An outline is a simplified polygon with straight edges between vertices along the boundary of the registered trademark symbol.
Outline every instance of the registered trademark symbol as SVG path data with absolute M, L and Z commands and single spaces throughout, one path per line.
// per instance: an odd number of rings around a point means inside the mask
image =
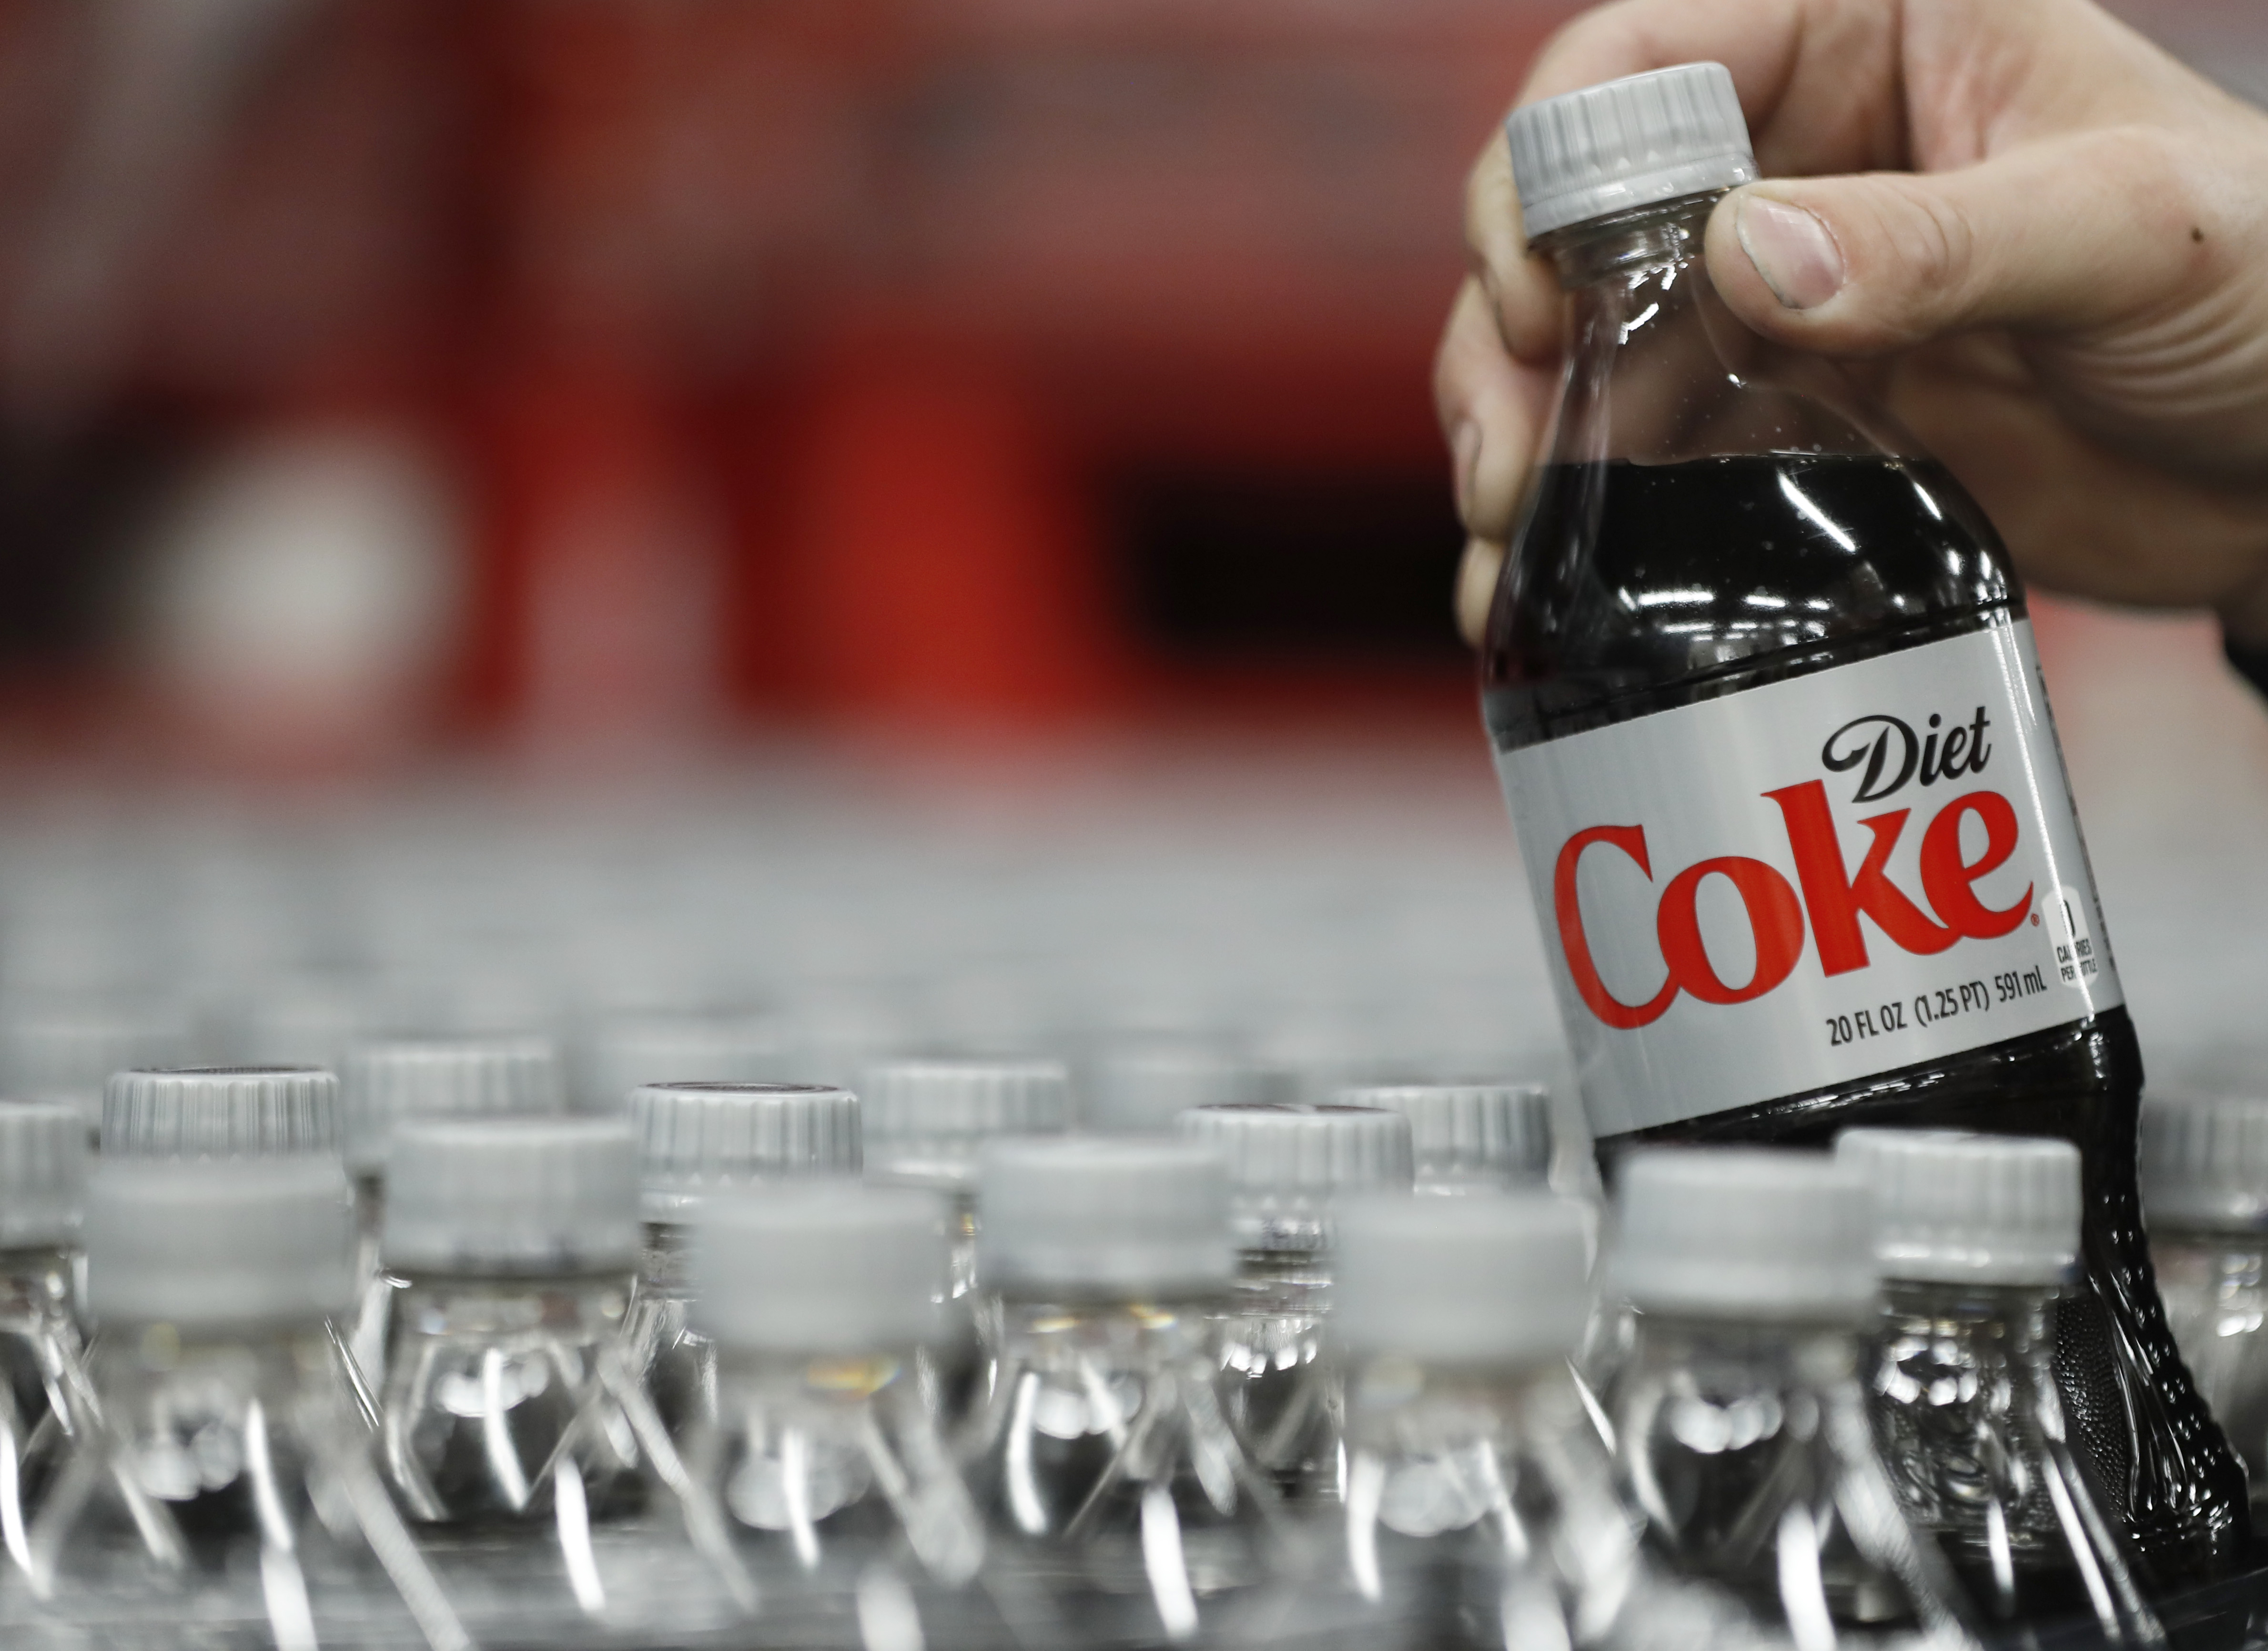
M 2031 926 L 2037 927 L 2040 923 L 2040 918 L 2036 910 L 2030 916 L 2029 920 Z

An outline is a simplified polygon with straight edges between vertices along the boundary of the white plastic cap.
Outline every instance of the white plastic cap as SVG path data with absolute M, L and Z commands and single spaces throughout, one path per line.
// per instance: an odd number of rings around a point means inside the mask
M 1885 1278 L 1933 1282 L 2049 1286 L 2072 1280 L 2077 1270 L 2080 1218 L 2080 1156 L 2075 1145 L 2062 1140 L 1921 1129 L 1855 1128 L 1837 1135 L 1834 1156 L 1862 1175 L 1873 1188 L 1880 1271 Z
M 1751 182 L 1758 177 L 1745 119 L 1729 71 L 1720 63 L 1702 61 L 1600 84 L 1518 109 L 1507 118 L 1506 130 L 1526 233 L 1530 241 L 1558 228 L 1668 200 Z
M 70 1243 L 77 1233 L 87 1167 L 86 1124 L 77 1108 L 62 1103 L 0 1102 L 0 1249 Z
M 2140 1111 L 2139 1178 L 2145 1216 L 2152 1229 L 2183 1229 L 2207 1231 L 2247 1231 L 2268 1228 L 2268 1097 L 2237 1095 L 2152 1097 L 2145 1097 Z
M 1878 1282 L 1871 1192 L 1861 1175 L 1824 1153 L 1775 1148 L 1691 1148 L 1636 1149 L 1622 1156 L 1616 1168 L 1614 1278 L 1622 1293 L 1639 1310 L 1731 1319 L 1859 1321 L 1872 1312 Z
M 173 1066 L 191 1058 L 193 1036 L 187 1015 L 173 1008 L 95 997 L 34 997 L 17 1002 L 0 1014 L 0 1091 L 13 1098 L 66 1103 L 78 1108 L 87 1126 L 99 1126 L 107 1080 L 114 1072 L 133 1068 Z
M 726 1187 L 784 1177 L 856 1177 L 862 1167 L 859 1102 L 850 1092 L 829 1086 L 730 1082 L 686 1082 L 646 1084 L 630 1092 L 628 1114 L 641 1147 L 644 1215 L 651 1222 L 683 1222 L 708 1197 Z
M 89 1312 L 98 1320 L 164 1321 L 197 1325 L 313 1320 L 346 1310 L 355 1300 L 355 1210 L 351 1190 L 336 1159 L 307 1155 L 284 1157 L 206 1160 L 133 1158 L 100 1161 L 88 1178 L 84 1234 Z
M 935 1192 L 814 1179 L 723 1192 L 709 1201 L 695 1230 L 690 1263 L 693 1324 L 725 1345 L 757 1350 L 845 1355 L 915 1346 L 936 1338 L 948 1273 L 946 1206 Z
M 979 1193 L 984 1218 L 977 1239 L 977 1273 L 987 1288 L 1013 1294 L 1064 1292 L 1082 1295 L 1212 1294 L 1226 1288 L 1235 1271 L 1228 1169 L 1220 1154 L 1203 1145 L 1163 1138 L 1073 1138 L 1002 1140 L 988 1143 L 980 1154 Z
M 1359 1355 L 1400 1354 L 1425 1361 L 1467 1365 L 1513 1364 L 1569 1356 L 1582 1338 L 1589 1302 L 1587 1215 L 1580 1206 L 1543 1191 L 1525 1189 L 1484 1199 L 1417 1199 L 1373 1194 L 1348 1199 L 1339 1210 L 1331 1329 L 1340 1346 Z
M 401 1120 L 423 1118 L 557 1114 L 565 1104 L 556 1048 L 549 1039 L 534 1035 L 386 1040 L 360 1046 L 350 1055 L 345 1086 L 345 1156 L 350 1170 L 372 1174 L 385 1168 L 392 1131 Z
M 1171 1134 L 1179 1112 L 1198 1105 L 1278 1104 L 1294 1098 L 1296 1079 L 1292 1072 L 1201 1042 L 1139 1042 L 1104 1051 L 1094 1062 L 1082 1108 L 1086 1126 L 1100 1133 L 1127 1134 Z
M 1359 1190 L 1408 1191 L 1413 1184 L 1412 1131 L 1406 1115 L 1380 1108 L 1346 1105 L 1263 1104 L 1200 1107 L 1181 1113 L 1176 1124 L 1182 1138 L 1204 1145 L 1225 1156 L 1233 1192 L 1236 1236 L 1244 1248 L 1321 1248 L 1329 1242 L 1328 1215 L 1336 1197 Z
M 637 1148 L 627 1120 L 562 1117 L 407 1120 L 396 1126 L 387 1163 L 382 1254 L 389 1266 L 416 1271 L 483 1274 L 573 1274 L 629 1266 L 635 1262 L 641 1237 Z
M 888 1061 L 873 1068 L 860 1087 L 866 1167 L 870 1179 L 960 1192 L 974 1185 L 976 1151 L 982 1141 L 996 1136 L 1058 1134 L 1069 1126 L 1070 1103 L 1067 1069 L 1058 1060 L 924 1059 Z
M 756 1015 L 640 1013 L 615 1016 L 603 1022 L 590 1046 L 580 1090 L 583 1104 L 593 1112 L 613 1113 L 639 1086 L 693 1081 L 746 1082 L 781 1078 L 785 1042 L 778 1021 Z
M 234 1157 L 311 1152 L 335 1155 L 339 1149 L 338 1082 L 330 1071 L 297 1067 L 230 1067 L 197 1068 L 137 1069 L 114 1074 L 106 1087 L 100 1149 L 109 1156 Z
M 1408 1117 L 1411 1124 L 1416 1189 L 1421 1192 L 1454 1192 L 1541 1184 L 1547 1178 L 1553 1150 L 1549 1092 L 1537 1084 L 1443 1082 L 1358 1088 L 1341 1092 L 1341 1104 L 1395 1111 Z

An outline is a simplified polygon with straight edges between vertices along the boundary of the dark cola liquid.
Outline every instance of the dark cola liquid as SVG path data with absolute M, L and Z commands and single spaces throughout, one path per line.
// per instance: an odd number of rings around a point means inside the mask
M 1788 453 L 1648 466 L 1621 462 L 1547 466 L 1492 613 L 1484 655 L 1484 707 L 1492 740 L 1506 751 L 1961 635 L 2023 612 L 2023 598 L 1994 532 L 1951 475 L 1933 462 Z M 2117 1009 L 2057 1029 L 1837 1086 L 1599 1141 L 1603 1163 L 1630 1144 L 1758 1142 L 1821 1145 L 1851 1125 L 1921 1126 L 2065 1136 L 2084 1153 L 2086 1291 L 2064 1304 L 2058 1315 L 2057 1373 L 2077 1440 L 2161 1589 L 2202 1582 L 2228 1567 L 2250 1545 L 2244 1472 L 2187 1377 L 2165 1324 L 2144 1241 L 2134 1170 L 2142 1068 L 2131 1020 Z

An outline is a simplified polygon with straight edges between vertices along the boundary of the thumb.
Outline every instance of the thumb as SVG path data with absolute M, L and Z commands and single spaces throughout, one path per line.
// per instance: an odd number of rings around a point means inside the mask
M 1778 341 L 1831 354 L 1860 355 L 1891 350 L 1965 328 L 2001 327 L 2036 334 L 2091 334 L 2162 312 L 2202 291 L 2228 253 L 2207 195 L 2176 135 L 2152 128 L 2100 129 L 2035 143 L 1954 172 L 1774 180 L 1734 190 L 1712 213 L 1705 242 L 1711 272 L 1724 299 L 1752 328 Z

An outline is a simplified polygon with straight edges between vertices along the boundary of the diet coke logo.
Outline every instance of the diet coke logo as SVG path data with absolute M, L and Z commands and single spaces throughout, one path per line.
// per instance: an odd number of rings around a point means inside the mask
M 1935 956 L 1965 937 L 1989 941 L 2009 934 L 2027 919 L 2035 893 L 2031 884 L 2010 905 L 1989 906 L 1973 886 L 2009 861 L 2020 841 L 2019 815 L 2003 794 L 1980 787 L 1948 798 L 1918 829 L 1918 899 L 1892 877 L 1889 863 L 1912 821 L 1913 808 L 1898 807 L 1859 818 L 1866 840 L 1856 867 L 1850 865 L 1822 780 L 1812 780 L 1757 794 L 1775 806 L 1796 875 L 1794 883 L 1765 860 L 1734 854 L 1703 859 L 1668 876 L 1654 907 L 1654 929 L 1664 971 L 1660 988 L 1640 1002 L 1616 998 L 1601 977 L 1586 927 L 1577 879 L 1585 855 L 1595 851 L 1623 856 L 1650 883 L 1656 878 L 1643 825 L 1599 825 L 1575 832 L 1558 848 L 1551 883 L 1554 914 L 1565 962 L 1582 1002 L 1605 1025 L 1625 1030 L 1646 1026 L 1663 1015 L 1681 994 L 1709 1004 L 1740 1004 L 1771 994 L 1793 973 L 1809 937 L 1829 977 L 1867 968 L 1870 960 L 1862 915 L 1893 945 L 1913 956 Z M 1989 719 L 1982 709 L 1947 730 L 1934 715 L 1922 731 L 1894 715 L 1868 715 L 1846 723 L 1826 740 L 1820 759 L 1831 774 L 1860 770 L 1854 803 L 1886 799 L 1918 779 L 1921 786 L 1979 774 L 1992 754 Z M 1727 981 L 1711 958 L 1703 931 L 1698 897 L 1710 878 L 1723 878 L 1736 898 L 1753 936 L 1753 965 L 1746 980 Z M 1963 829 L 1971 819 L 1981 828 L 1981 846 L 1973 858 L 1964 855 Z

